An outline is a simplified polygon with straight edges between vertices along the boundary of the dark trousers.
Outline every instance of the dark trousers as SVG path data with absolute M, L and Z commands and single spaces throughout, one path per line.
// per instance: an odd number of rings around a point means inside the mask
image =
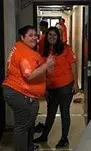
M 13 135 L 13 140 L 14 146 L 16 149 L 20 149 L 20 151 L 28 151 L 28 148 L 32 151 L 33 144 L 33 140 L 34 128 L 35 122 L 39 107 L 39 102 L 34 99 L 27 97 L 20 93 L 8 87 L 4 86 L 3 89 L 3 93 L 5 101 L 12 109 L 14 113 L 15 122 L 14 126 Z
M 73 82 L 72 83 L 66 86 L 54 89 L 48 90 L 47 103 L 47 115 L 45 123 L 45 127 L 43 133 L 41 134 L 45 137 L 47 137 L 51 129 L 54 122 L 56 113 L 57 113 L 58 107 L 59 105 L 60 109 L 61 116 L 62 126 L 62 137 L 67 137 L 69 131 L 70 123 L 70 105 L 72 100 L 73 94 L 72 92 Z

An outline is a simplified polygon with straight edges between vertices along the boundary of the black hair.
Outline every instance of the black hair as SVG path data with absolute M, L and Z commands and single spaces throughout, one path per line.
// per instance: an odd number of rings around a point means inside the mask
M 39 25 L 42 26 L 46 27 L 47 29 L 48 27 L 48 22 L 44 20 L 42 20 Z
M 18 30 L 19 35 L 25 37 L 25 34 L 31 29 L 37 31 L 35 27 L 31 25 L 27 25 L 23 27 Z M 37 43 L 36 46 L 34 48 L 35 52 L 37 49 Z M 21 39 L 20 37 L 19 39 Z
M 65 23 L 65 19 L 63 18 L 62 17 L 63 23 Z
M 23 27 L 18 30 L 18 33 L 24 37 L 27 32 L 31 29 L 34 29 L 36 32 L 36 28 L 34 26 L 30 25 L 27 25 Z
M 59 19 L 60 21 L 62 18 L 62 16 L 60 16 Z
M 64 45 L 61 40 L 60 38 L 60 34 L 58 28 L 56 27 L 52 27 L 48 28 L 48 29 L 45 35 L 44 45 L 43 56 L 47 57 L 50 53 L 50 45 L 47 38 L 48 38 L 48 35 L 50 31 L 55 31 L 55 32 L 57 35 L 57 40 L 55 44 L 54 45 L 54 51 L 56 52 L 52 52 L 57 55 L 58 55 L 62 54 L 64 49 Z

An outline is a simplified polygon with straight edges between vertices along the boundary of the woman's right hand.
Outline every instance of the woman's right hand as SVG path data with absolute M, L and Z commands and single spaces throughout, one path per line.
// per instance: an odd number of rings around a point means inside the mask
M 47 59 L 46 62 L 47 67 L 47 71 L 50 72 L 53 70 L 55 61 L 54 56 L 51 54 L 50 54 Z

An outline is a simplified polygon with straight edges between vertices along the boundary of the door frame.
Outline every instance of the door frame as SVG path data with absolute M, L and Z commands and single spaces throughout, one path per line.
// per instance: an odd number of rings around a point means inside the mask
M 68 0 L 60 1 L 60 2 L 58 1 L 54 2 L 56 1 L 52 1 L 48 0 L 50 1 L 40 2 L 33 2 L 33 23 L 37 29 L 37 6 L 40 5 L 87 5 L 89 10 L 88 15 L 89 16 L 88 23 L 88 57 L 91 62 L 91 51 L 90 53 L 91 47 L 90 43 L 91 35 L 91 1 L 89 0 Z M 87 84 L 88 82 L 87 86 L 88 84 L 87 97 L 87 124 L 91 119 L 91 85 L 90 87 L 91 79 L 91 75 L 89 78 L 87 75 Z M 84 42 L 82 42 L 82 49 L 84 46 Z
M 57 2 L 53 1 L 49 1 L 51 0 L 47 1 L 45 0 L 45 2 L 41 1 L 43 2 L 33 2 L 33 26 L 34 24 L 36 28 L 37 26 L 37 20 L 34 19 L 37 18 L 37 6 L 40 5 L 86 5 L 90 6 L 91 3 L 90 0 L 68 0 L 64 1 L 66 0 L 62 1 L 55 1 Z
M 5 52 L 4 45 L 4 11 L 3 4 L 3 0 L 0 0 L 0 34 L 2 38 L 1 37 L 0 48 L 0 140 L 2 138 L 3 132 L 5 128 L 5 105 L 2 93 L 2 89 L 1 84 L 4 79 L 5 75 L 5 55 L 4 50 Z
M 88 26 L 88 61 L 90 61 L 91 63 L 91 3 L 90 1 L 89 9 L 89 13 Z M 88 120 L 87 118 L 88 122 L 91 120 L 91 75 L 89 76 L 88 77 Z M 91 73 L 91 68 L 90 71 Z

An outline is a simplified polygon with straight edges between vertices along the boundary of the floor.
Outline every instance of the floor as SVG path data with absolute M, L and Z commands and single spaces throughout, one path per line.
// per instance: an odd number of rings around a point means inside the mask
M 79 143 L 80 138 L 83 132 L 85 127 L 86 127 L 84 115 L 83 106 L 83 101 L 84 99 L 82 94 L 80 94 L 79 97 L 81 98 L 81 103 L 74 103 L 72 100 L 71 109 L 71 124 L 69 133 L 69 137 L 70 143 L 69 148 L 59 149 L 55 149 L 55 146 L 59 140 L 61 136 L 61 122 L 59 112 L 59 110 L 58 110 L 56 118 L 53 126 L 51 131 L 49 135 L 48 142 L 46 143 L 40 144 L 39 143 L 40 147 L 39 151 L 57 151 L 55 150 L 64 151 L 69 151 L 73 150 L 75 146 Z M 0 151 L 14 151 L 12 147 L 12 133 L 10 132 L 5 132 L 0 145 Z M 46 101 L 41 101 L 40 103 L 40 107 L 38 116 L 36 121 L 36 125 L 40 120 L 40 122 L 44 122 L 46 117 Z M 35 134 L 34 138 L 35 137 L 36 139 L 36 137 L 40 135 L 39 134 Z M 79 96 L 76 96 L 75 95 L 74 99 L 77 97 Z

